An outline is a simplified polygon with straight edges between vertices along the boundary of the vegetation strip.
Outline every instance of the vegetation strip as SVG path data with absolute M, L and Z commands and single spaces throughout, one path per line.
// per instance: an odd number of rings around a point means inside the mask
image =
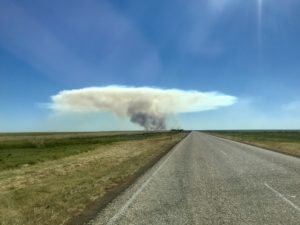
M 0 171 L 2 170 L 18 168 L 24 165 L 33 165 L 37 163 L 53 160 L 55 160 L 73 155 L 78 154 L 96 149 L 98 146 L 107 145 L 118 142 L 133 140 L 140 140 L 142 139 L 156 137 L 160 135 L 168 135 L 171 133 L 163 132 L 165 133 L 153 132 L 146 133 L 144 132 L 134 132 L 130 133 L 120 132 L 108 132 L 104 133 L 41 133 L 36 134 L 32 133 L 26 134 L 4 134 L 0 135 Z
M 83 152 L 54 160 L 50 160 L 32 165 L 24 165 L 20 167 L 12 169 L 8 169 L 0 171 L 0 225 L 18 225 L 37 224 L 41 225 L 56 224 L 77 224 L 73 221 L 83 222 L 88 220 L 118 194 L 134 181 L 139 176 L 155 163 L 161 156 L 167 152 L 187 134 L 172 132 L 147 136 L 147 135 L 138 136 L 137 141 L 131 138 L 106 145 L 98 145 L 90 151 Z
M 206 131 L 206 133 L 219 137 L 231 140 L 250 145 L 281 153 L 284 154 L 296 157 L 300 157 L 300 131 Z

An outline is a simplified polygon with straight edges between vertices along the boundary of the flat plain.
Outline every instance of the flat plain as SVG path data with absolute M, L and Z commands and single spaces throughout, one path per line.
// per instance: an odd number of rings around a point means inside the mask
M 93 202 L 101 203 L 101 198 L 123 186 L 137 175 L 145 166 L 155 162 L 158 158 L 167 152 L 182 139 L 187 133 L 169 132 L 113 132 L 109 133 L 42 133 L 20 134 L 0 134 L 0 225 L 53 224 L 65 224 L 88 209 Z
M 287 131 L 281 130 L 273 131 L 263 130 L 261 131 L 208 131 L 207 133 L 220 137 L 244 143 L 253 145 L 271 150 L 294 156 L 300 157 L 300 131 Z

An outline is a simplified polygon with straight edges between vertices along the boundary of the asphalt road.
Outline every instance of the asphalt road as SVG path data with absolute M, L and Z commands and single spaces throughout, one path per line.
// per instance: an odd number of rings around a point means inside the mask
M 288 225 L 300 225 L 300 159 L 278 153 L 196 132 L 192 132 L 177 146 L 134 184 L 104 209 L 91 224 L 95 225 L 112 224 L 150 224 L 157 225 L 164 224 L 177 225 L 190 224 L 209 225 L 227 224 L 231 225 L 235 224 Z

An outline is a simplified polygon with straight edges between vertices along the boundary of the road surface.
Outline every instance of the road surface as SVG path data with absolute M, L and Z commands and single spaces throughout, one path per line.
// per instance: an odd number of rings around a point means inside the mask
M 231 225 L 236 224 L 241 225 L 246 224 L 277 225 L 300 225 L 300 159 L 270 151 L 197 132 L 192 132 L 168 154 L 134 184 L 112 202 L 89 224 L 98 225 L 106 224 L 110 225 L 115 224 L 129 225 L 138 224 L 150 224 L 157 225 L 164 224 L 177 225 L 190 224 L 213 225 L 226 224 Z

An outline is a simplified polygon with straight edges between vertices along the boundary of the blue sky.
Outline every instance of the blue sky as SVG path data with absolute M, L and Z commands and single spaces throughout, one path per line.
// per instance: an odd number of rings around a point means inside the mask
M 215 91 L 238 97 L 238 102 L 234 105 L 210 111 L 180 114 L 170 120 L 186 129 L 300 129 L 300 1 L 296 0 L 193 0 L 141 1 L 137 0 L 83 1 L 0 0 L 0 131 L 33 131 L 108 130 L 141 129 L 127 120 L 108 113 L 99 113 L 60 115 L 54 113 L 43 104 L 50 102 L 50 97 L 62 90 L 66 90 L 94 86 L 120 85 L 135 86 L 146 86 L 164 88 L 175 88 L 184 90 Z

